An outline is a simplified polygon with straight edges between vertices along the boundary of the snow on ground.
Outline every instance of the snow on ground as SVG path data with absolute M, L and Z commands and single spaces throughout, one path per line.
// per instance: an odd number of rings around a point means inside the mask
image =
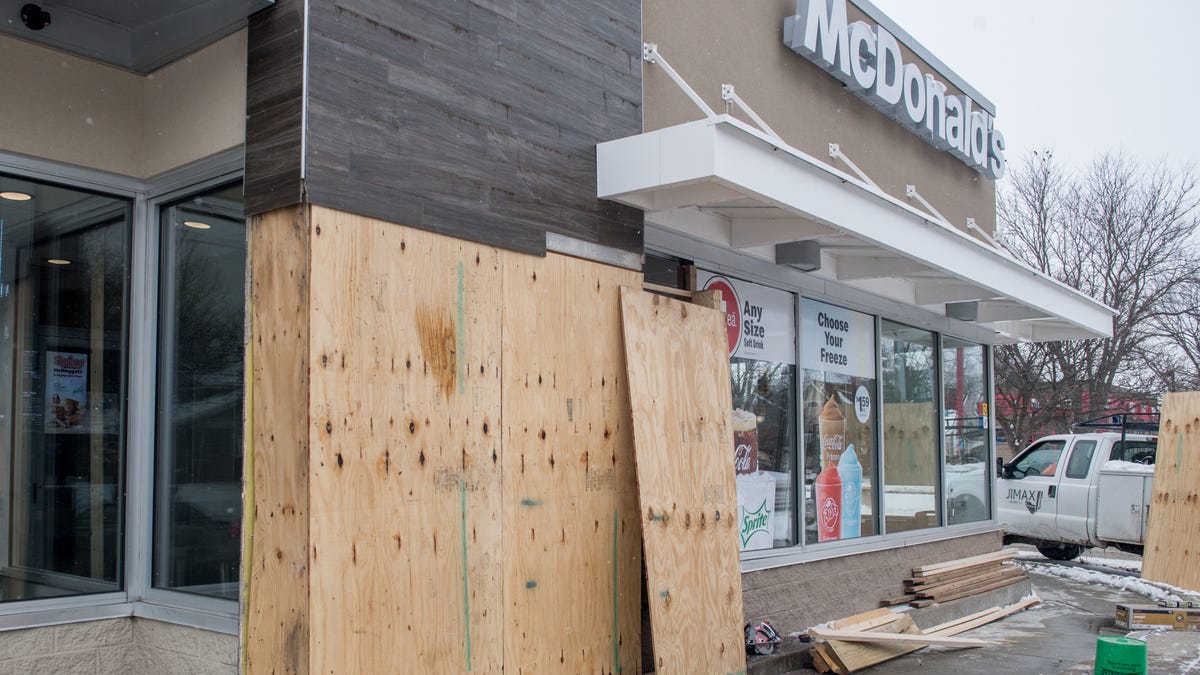
M 1140 573 L 1142 568 L 1142 561 L 1139 559 L 1120 559 L 1104 557 L 1096 557 L 1088 555 L 1083 555 L 1078 560 L 1082 563 L 1107 567 L 1132 572 Z
M 1160 582 L 1154 582 L 1139 578 L 1112 574 L 1076 567 L 1068 567 L 1051 564 L 1040 564 L 1031 560 L 1022 560 L 1016 564 L 1038 573 L 1056 576 L 1086 583 L 1124 590 L 1140 594 L 1154 601 L 1189 601 L 1196 602 L 1200 601 L 1200 593 L 1191 591 Z

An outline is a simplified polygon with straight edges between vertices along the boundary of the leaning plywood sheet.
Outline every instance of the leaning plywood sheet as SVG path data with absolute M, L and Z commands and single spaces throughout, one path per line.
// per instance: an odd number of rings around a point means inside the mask
M 1153 492 L 1149 514 L 1142 572 L 1144 578 L 1194 590 L 1200 590 L 1200 565 L 1195 564 L 1200 552 L 1200 476 L 1200 392 L 1167 393 L 1164 398 L 1153 482 Z
M 640 669 L 641 546 L 632 434 L 620 320 L 620 287 L 639 284 L 640 273 L 550 253 L 541 257 L 502 252 L 504 263 L 503 474 L 505 671 L 512 673 L 639 673 Z
M 311 673 L 416 673 L 501 672 L 502 664 L 500 437 L 501 272 L 496 249 L 396 225 L 313 207 L 311 239 L 311 394 L 309 488 L 311 499 Z
M 659 675 L 739 672 L 745 669 L 742 602 L 735 522 L 735 478 L 729 450 L 732 446 L 731 401 L 724 314 L 713 310 L 624 287 L 621 297 L 625 350 L 628 367 L 647 580 L 654 647 L 654 669 Z

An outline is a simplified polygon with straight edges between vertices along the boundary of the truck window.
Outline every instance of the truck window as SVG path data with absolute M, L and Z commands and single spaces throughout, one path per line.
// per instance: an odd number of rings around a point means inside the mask
M 1013 478 L 1022 478 L 1035 475 L 1053 475 L 1066 444 L 1064 439 L 1046 441 L 1030 447 L 1011 465 Z
M 1157 442 L 1152 440 L 1128 440 L 1121 442 L 1115 442 L 1108 460 L 1116 460 L 1146 464 L 1155 464 Z
M 1086 441 L 1078 441 L 1072 449 L 1065 476 L 1068 478 L 1079 479 L 1087 478 L 1097 443 L 1093 440 Z

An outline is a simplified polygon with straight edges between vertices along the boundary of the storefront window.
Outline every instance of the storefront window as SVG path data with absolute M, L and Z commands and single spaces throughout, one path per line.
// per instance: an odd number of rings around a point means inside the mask
M 0 388 L 0 511 L 4 530 L 0 535 L 0 600 L 7 601 L 120 590 L 122 574 L 126 377 L 128 256 L 131 209 L 128 201 L 48 184 L 0 175 Z
M 950 525 L 987 520 L 990 516 L 989 430 L 988 389 L 985 347 L 949 337 L 943 340 L 942 359 L 943 407 L 944 413 L 943 442 L 945 465 L 946 520 Z
M 789 293 L 701 271 L 697 278 L 702 289 L 720 291 L 723 300 L 730 356 L 734 437 L 731 455 L 737 477 L 739 544 L 743 551 L 795 545 L 796 541 L 795 524 L 795 404 L 795 296 Z
M 803 364 L 804 474 L 806 513 L 805 541 L 809 543 L 832 541 L 873 535 L 878 532 L 873 486 L 877 485 L 875 328 L 874 317 L 804 298 L 801 303 L 801 325 Z
M 936 375 L 938 365 L 933 333 L 884 320 L 882 324 L 880 341 L 883 397 L 883 446 L 885 482 L 883 500 L 885 531 L 890 533 L 937 526 L 941 519 L 937 492 L 939 480 L 938 435 L 942 426 L 938 424 Z
M 242 481 L 244 279 L 246 255 L 240 182 L 165 208 L 161 215 L 161 244 L 158 409 L 153 586 L 236 599 L 237 593 Z

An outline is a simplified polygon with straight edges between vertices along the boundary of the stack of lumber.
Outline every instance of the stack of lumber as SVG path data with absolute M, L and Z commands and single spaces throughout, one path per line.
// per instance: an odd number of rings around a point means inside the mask
M 943 563 L 913 567 L 912 576 L 904 579 L 905 591 L 903 595 L 881 601 L 881 605 L 887 606 L 909 603 L 917 608 L 966 597 L 1017 583 L 1029 577 L 1024 569 L 1011 563 L 1017 552 L 1011 548 L 995 552 Z
M 958 634 L 997 620 L 1038 603 L 1040 598 L 1031 597 L 1007 607 L 993 607 L 922 631 L 907 613 L 898 613 L 882 608 L 829 623 L 825 626 L 812 627 L 807 632 L 816 640 L 811 651 L 814 669 L 821 673 L 832 672 L 845 675 L 918 650 L 929 645 L 965 648 L 987 646 L 987 641 L 952 637 Z

